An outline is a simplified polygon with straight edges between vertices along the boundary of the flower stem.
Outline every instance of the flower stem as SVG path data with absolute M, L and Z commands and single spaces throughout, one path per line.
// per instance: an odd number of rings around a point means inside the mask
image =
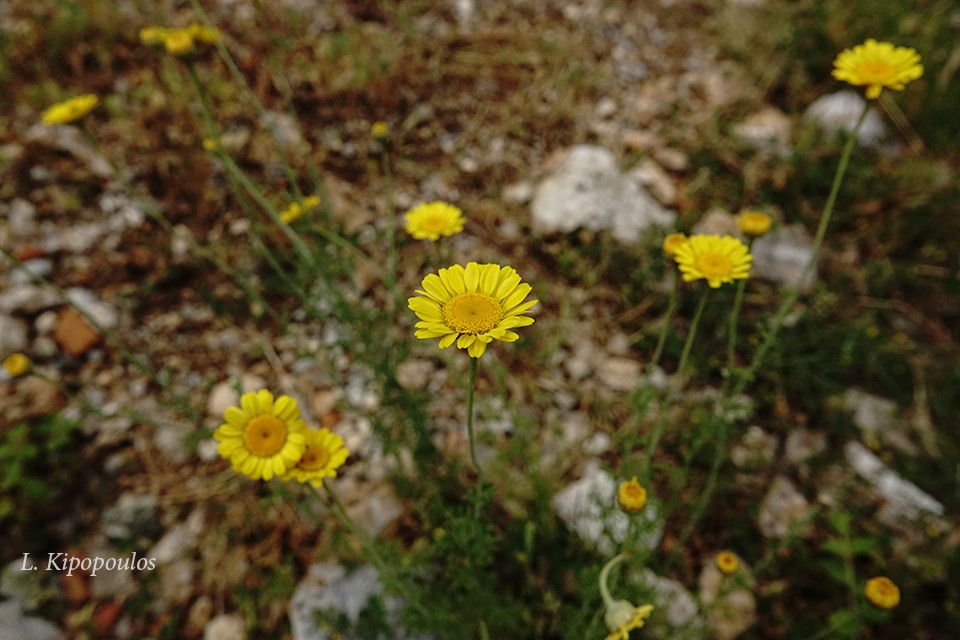
M 673 280 L 668 302 L 668 306 L 659 335 L 657 344 L 653 355 L 648 366 L 648 373 L 651 374 L 658 363 L 665 345 L 670 326 L 677 304 L 680 278 L 673 272 Z
M 683 373 L 688 361 L 694 339 L 697 331 L 698 325 L 704 311 L 709 292 L 704 292 L 694 316 L 682 350 L 680 360 L 664 405 L 660 410 L 660 418 L 652 434 L 645 453 L 645 464 L 646 474 L 645 481 L 649 481 L 650 471 L 655 453 L 667 425 L 668 417 L 666 411 L 673 403 L 679 393 L 682 382 Z
M 848 166 L 851 153 L 870 107 L 869 101 L 861 113 L 844 146 L 828 199 L 824 207 L 813 244 L 810 258 L 802 272 L 796 287 L 789 289 L 778 309 L 771 324 L 765 333 L 763 340 L 749 366 L 739 377 L 730 395 L 734 397 L 741 393 L 746 385 L 753 380 L 757 372 L 763 363 L 768 351 L 773 345 L 786 316 L 792 308 L 799 296 L 802 284 L 809 276 L 819 256 L 844 175 Z
M 605 607 L 609 608 L 614 605 L 614 601 L 609 591 L 607 584 L 608 576 L 611 569 L 617 564 L 629 557 L 630 553 L 624 552 L 610 559 L 604 566 L 601 571 L 598 582 L 600 591 Z
M 736 348 L 738 323 L 740 310 L 742 305 L 747 279 L 742 279 L 738 283 L 733 307 L 729 316 L 728 331 L 727 370 L 727 380 L 731 376 L 736 362 L 735 350 Z
M 475 385 L 477 371 L 479 362 L 479 358 L 474 358 L 470 357 L 470 370 L 468 382 L 467 397 L 467 425 L 469 448 L 472 463 L 476 471 L 477 475 L 476 494 L 474 502 L 474 508 L 475 516 L 479 516 L 480 507 L 482 498 L 483 474 L 476 456 L 475 441 L 475 434 L 473 424 L 474 407 Z

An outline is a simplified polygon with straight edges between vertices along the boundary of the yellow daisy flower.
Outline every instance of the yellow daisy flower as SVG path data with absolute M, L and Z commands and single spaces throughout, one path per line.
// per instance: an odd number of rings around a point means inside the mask
M 240 407 L 229 407 L 224 415 L 225 422 L 214 432 L 214 438 L 220 442 L 217 449 L 220 456 L 230 461 L 234 471 L 246 475 L 255 480 L 260 479 L 269 480 L 274 476 L 280 476 L 295 467 L 307 447 L 306 423 L 300 418 L 300 410 L 295 400 L 284 394 L 277 399 L 267 390 L 245 393 L 240 400 Z
M 767 233 L 770 229 L 772 225 L 772 218 L 768 215 L 760 211 L 750 210 L 742 210 L 735 218 L 738 227 L 742 233 L 748 236 L 758 237 Z
M 318 208 L 321 203 L 320 196 L 312 195 L 303 198 L 303 205 L 297 202 L 292 203 L 283 211 L 279 214 L 281 219 L 284 223 L 289 224 L 301 218 L 305 212 Z
M 681 246 L 687 242 L 688 238 L 685 233 L 672 233 L 666 236 L 662 245 L 662 250 L 665 255 L 669 257 L 674 257 Z
M 715 560 L 716 567 L 723 573 L 728 575 L 736 572 L 739 566 L 739 561 L 737 556 L 733 553 L 729 551 L 722 551 L 716 555 Z
M 188 29 L 168 29 L 162 40 L 165 50 L 169 53 L 175 55 L 183 55 L 192 52 L 195 41 L 193 36 Z
M 326 428 L 318 429 L 307 429 L 306 434 L 306 448 L 296 465 L 280 477 L 284 480 L 295 480 L 302 483 L 309 482 L 317 487 L 321 486 L 324 478 L 336 476 L 336 471 L 347 459 L 349 452 L 345 447 L 342 437 L 331 432 Z
M 620 507 L 625 513 L 638 513 L 643 509 L 647 502 L 647 492 L 639 483 L 635 475 L 631 480 L 620 483 L 617 490 L 617 500 Z
M 437 241 L 440 237 L 453 235 L 463 230 L 464 222 L 461 209 L 444 202 L 436 201 L 419 205 L 408 212 L 405 216 L 405 229 L 413 238 Z
M 18 377 L 27 372 L 31 364 L 30 359 L 22 353 L 14 353 L 9 356 L 3 361 L 2 366 L 3 370 L 12 378 Z
M 94 94 L 83 94 L 56 104 L 43 111 L 41 118 L 42 123 L 47 125 L 64 124 L 76 121 L 91 112 L 97 105 L 99 101 L 98 97 Z
M 884 576 L 870 578 L 865 585 L 864 593 L 867 599 L 875 606 L 882 609 L 891 609 L 897 606 L 900 601 L 900 590 L 890 579 Z
M 706 279 L 711 288 L 719 288 L 721 284 L 731 283 L 735 280 L 747 278 L 751 267 L 752 257 L 747 246 L 740 240 L 728 235 L 721 236 L 699 234 L 692 237 L 678 249 L 674 258 L 682 275 L 683 280 L 688 282 L 699 279 Z
M 493 339 L 511 343 L 520 337 L 510 329 L 533 324 L 533 317 L 521 315 L 537 304 L 537 300 L 523 301 L 533 288 L 522 281 L 515 269 L 494 264 L 480 264 L 472 261 L 465 266 L 457 265 L 440 269 L 438 274 L 429 274 L 422 281 L 423 289 L 415 291 L 421 296 L 408 298 L 408 305 L 421 321 L 417 323 L 415 336 L 420 339 L 440 338 L 439 347 L 446 348 L 455 342 L 458 348 L 467 350 L 470 357 L 479 358 Z
M 213 27 L 209 27 L 199 23 L 192 23 L 185 29 L 194 40 L 207 44 L 215 44 L 222 39 L 222 35 L 220 31 Z
M 919 54 L 913 48 L 897 47 L 890 43 L 869 39 L 862 44 L 841 52 L 834 61 L 833 77 L 855 86 L 866 86 L 866 98 L 875 100 L 884 88 L 903 90 L 906 84 L 921 77 L 923 72 Z
M 140 29 L 138 34 L 141 43 L 148 45 L 156 45 L 163 44 L 164 40 L 170 31 L 168 28 L 160 26 L 148 26 Z

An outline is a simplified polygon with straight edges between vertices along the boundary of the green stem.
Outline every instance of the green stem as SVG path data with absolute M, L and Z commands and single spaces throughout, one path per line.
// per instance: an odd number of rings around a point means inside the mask
M 470 368 L 467 393 L 467 427 L 470 457 L 477 474 L 476 494 L 474 502 L 474 508 L 475 516 L 479 516 L 482 497 L 483 476 L 482 471 L 477 459 L 475 445 L 475 434 L 473 424 L 475 387 L 476 375 L 480 358 L 474 358 L 470 357 Z
M 861 113 L 844 146 L 828 199 L 824 207 L 812 247 L 810 258 L 802 272 L 796 287 L 789 289 L 775 315 L 772 323 L 765 333 L 763 340 L 749 366 L 739 377 L 730 395 L 735 398 L 751 382 L 762 365 L 769 350 L 773 345 L 786 316 L 798 299 L 802 285 L 806 280 L 817 262 L 832 215 L 838 194 L 848 165 L 852 150 L 857 140 L 858 134 L 870 107 L 869 101 Z
M 615 602 L 610 593 L 607 584 L 608 576 L 611 569 L 631 555 L 625 551 L 610 559 L 604 566 L 601 571 L 599 578 L 599 587 L 602 599 L 606 608 L 612 607 Z
M 660 418 L 652 434 L 651 439 L 646 448 L 645 455 L 645 481 L 649 481 L 650 472 L 654 455 L 664 432 L 668 421 L 667 411 L 676 399 L 682 385 L 683 373 L 687 365 L 693 342 L 697 331 L 698 325 L 704 311 L 709 292 L 705 291 L 700 301 L 694 316 L 686 339 L 683 347 L 678 367 L 671 385 L 664 405 L 660 410 Z
M 669 331 L 672 319 L 677 305 L 680 279 L 676 273 L 673 273 L 673 280 L 668 302 L 668 306 L 659 335 L 657 344 L 654 353 L 648 366 L 648 373 L 652 374 L 659 361 L 664 348 Z
M 390 312 L 393 313 L 398 302 L 397 297 L 398 271 L 398 259 L 396 235 L 396 217 L 393 188 L 392 173 L 387 145 L 380 141 L 381 169 L 386 182 L 387 214 L 388 270 L 386 283 L 390 291 Z
M 729 317 L 728 328 L 727 371 L 727 380 L 731 376 L 736 362 L 735 349 L 736 351 L 738 322 L 747 280 L 746 278 L 739 281 L 737 287 L 734 304 Z

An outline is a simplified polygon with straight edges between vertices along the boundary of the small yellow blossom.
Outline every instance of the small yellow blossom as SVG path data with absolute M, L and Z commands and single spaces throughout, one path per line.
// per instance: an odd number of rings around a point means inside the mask
M 222 38 L 222 34 L 217 28 L 209 27 L 199 23 L 192 23 L 185 29 L 195 41 L 207 44 L 217 44 Z
M 435 201 L 419 205 L 410 210 L 405 216 L 405 229 L 414 239 L 424 239 L 436 241 L 442 236 L 448 236 L 456 234 L 464 229 L 464 220 L 461 209 L 445 202 Z
M 165 38 L 170 31 L 168 28 L 159 26 L 148 26 L 140 29 L 138 34 L 141 43 L 148 45 L 156 45 L 163 44 Z
M 76 121 L 89 113 L 97 106 L 99 99 L 95 94 L 83 94 L 56 104 L 45 110 L 41 115 L 42 123 L 48 125 L 61 124 L 65 124 Z
M 729 551 L 722 551 L 716 555 L 715 560 L 716 567 L 724 574 L 732 574 L 736 572 L 739 566 L 739 561 L 737 556 L 733 553 Z
M 197 23 L 193 23 L 184 28 L 173 28 L 158 26 L 151 26 L 140 29 L 139 36 L 141 43 L 149 45 L 162 45 L 167 52 L 176 55 L 184 55 L 193 51 L 196 43 L 214 44 L 222 40 L 222 34 L 218 29 Z
M 21 353 L 15 353 L 5 358 L 2 364 L 3 370 L 12 378 L 18 377 L 24 374 L 29 368 L 31 363 L 28 357 Z
M 301 218 L 307 212 L 319 207 L 321 203 L 321 197 L 314 195 L 304 197 L 302 206 L 297 202 L 293 202 L 283 211 L 279 214 L 281 219 L 284 223 L 289 224 Z
M 855 86 L 866 86 L 866 98 L 877 99 L 884 88 L 902 91 L 906 84 L 921 77 L 923 73 L 923 67 L 920 63 L 920 57 L 914 48 L 896 47 L 890 43 L 869 39 L 862 44 L 845 50 L 838 55 L 834 63 L 833 77 Z
M 645 506 L 647 502 L 647 492 L 639 483 L 635 475 L 630 480 L 620 483 L 617 490 L 617 500 L 620 507 L 624 512 L 633 514 L 641 511 Z
M 389 134 L 389 126 L 384 121 L 375 121 L 371 127 L 371 136 L 378 140 L 383 140 L 387 138 Z
M 891 609 L 897 606 L 900 601 L 900 590 L 890 579 L 884 576 L 870 578 L 865 584 L 864 593 L 867 599 L 875 606 L 882 609 Z
M 687 242 L 688 238 L 686 234 L 677 232 L 667 235 L 662 244 L 662 250 L 665 255 L 669 257 L 674 257 L 681 246 Z
M 606 640 L 629 640 L 631 630 L 643 627 L 654 609 L 650 604 L 635 607 L 632 603 L 626 600 L 613 600 L 608 588 L 608 575 L 613 566 L 627 558 L 628 554 L 622 553 L 609 560 L 601 570 L 598 582 L 601 595 L 605 607 L 604 620 L 610 632 L 606 637 Z
M 176 55 L 183 55 L 192 52 L 194 47 L 194 38 L 186 29 L 173 29 L 168 31 L 163 40 L 164 47 L 167 52 Z
M 770 229 L 772 225 L 772 218 L 768 215 L 762 212 L 753 210 L 743 210 L 735 218 L 737 224 L 741 232 L 747 236 L 758 237 L 767 233 Z

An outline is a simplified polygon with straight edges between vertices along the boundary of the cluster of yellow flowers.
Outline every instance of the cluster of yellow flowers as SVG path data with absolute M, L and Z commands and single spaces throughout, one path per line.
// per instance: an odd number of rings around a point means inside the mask
M 320 197 L 316 195 L 311 195 L 303 198 L 302 205 L 298 202 L 293 202 L 284 210 L 280 212 L 280 218 L 284 223 L 289 224 L 299 219 L 307 212 L 318 208 L 321 203 Z
M 197 23 L 192 23 L 185 28 L 176 28 L 157 26 L 149 26 L 140 30 L 139 35 L 141 43 L 149 45 L 162 45 L 167 52 L 176 55 L 184 55 L 190 53 L 194 50 L 196 43 L 215 44 L 222 39 L 222 34 L 218 29 Z
M 345 447 L 342 437 L 326 429 L 309 427 L 300 416 L 300 409 L 295 400 L 285 395 L 276 398 L 266 389 L 241 395 L 239 407 L 231 407 L 226 410 L 223 422 L 213 435 L 219 443 L 217 450 L 220 456 L 230 461 L 233 470 L 254 479 L 269 480 L 273 477 L 321 486 L 325 478 L 336 476 L 336 471 L 347 459 L 349 452 Z

